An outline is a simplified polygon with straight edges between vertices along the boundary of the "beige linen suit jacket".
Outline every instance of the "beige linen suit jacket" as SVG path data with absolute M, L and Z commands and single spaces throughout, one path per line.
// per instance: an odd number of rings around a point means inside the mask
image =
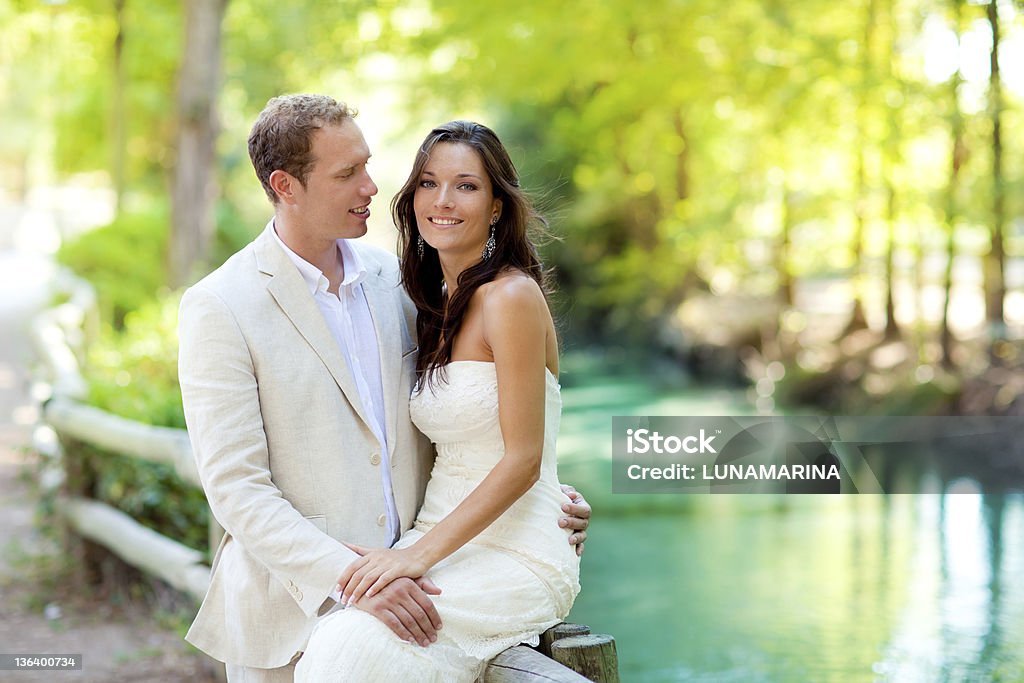
M 186 639 L 218 660 L 251 667 L 271 668 L 286 665 L 304 645 L 340 574 L 355 556 L 341 541 L 379 547 L 385 542 L 385 512 L 379 448 L 346 362 L 298 271 L 268 230 L 184 294 L 181 304 L 179 374 L 187 426 L 210 509 L 227 532 L 214 558 L 210 588 Z M 382 250 L 352 242 L 369 273 L 363 283 L 380 349 L 387 438 L 395 499 L 403 531 L 413 524 L 433 461 L 429 443 L 410 423 L 408 401 L 414 380 L 415 309 L 402 291 L 396 258 Z

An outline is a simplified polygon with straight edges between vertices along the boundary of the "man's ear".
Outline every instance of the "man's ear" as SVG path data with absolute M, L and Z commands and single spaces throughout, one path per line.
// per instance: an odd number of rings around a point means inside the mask
M 294 204 L 296 200 L 296 192 L 301 186 L 297 178 L 285 171 L 278 169 L 271 173 L 269 179 L 269 183 L 279 200 L 287 204 Z

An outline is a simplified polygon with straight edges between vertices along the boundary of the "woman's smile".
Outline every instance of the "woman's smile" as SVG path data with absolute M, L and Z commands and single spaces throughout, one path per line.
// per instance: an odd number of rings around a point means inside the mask
M 435 146 L 421 172 L 414 196 L 414 209 L 420 234 L 427 244 L 437 250 L 444 268 L 458 271 L 480 260 L 483 248 L 489 236 L 492 221 L 500 212 L 501 201 L 495 198 L 489 177 L 478 152 L 467 145 L 456 143 L 442 143 Z

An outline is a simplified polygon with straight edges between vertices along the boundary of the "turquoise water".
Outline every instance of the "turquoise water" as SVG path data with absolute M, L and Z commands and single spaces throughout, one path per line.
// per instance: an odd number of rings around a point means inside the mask
M 774 496 L 626 495 L 610 493 L 610 418 L 617 414 L 749 414 L 744 391 L 662 391 L 649 382 L 593 377 L 574 385 L 575 372 L 563 375 L 564 415 L 560 443 L 561 479 L 579 486 L 595 507 L 595 517 L 583 564 L 583 591 L 569 619 L 615 636 L 623 682 L 923 681 L 1024 681 L 1024 495 Z

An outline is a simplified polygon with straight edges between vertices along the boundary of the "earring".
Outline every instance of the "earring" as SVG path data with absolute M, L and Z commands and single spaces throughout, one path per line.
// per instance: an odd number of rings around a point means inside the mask
M 425 242 L 421 235 L 417 235 L 417 253 L 419 258 L 423 259 L 425 251 Z
M 494 235 L 495 233 L 495 225 L 497 221 L 497 217 L 495 217 L 490 224 L 490 233 L 482 252 L 482 260 L 488 260 L 492 256 L 496 248 L 496 244 Z

